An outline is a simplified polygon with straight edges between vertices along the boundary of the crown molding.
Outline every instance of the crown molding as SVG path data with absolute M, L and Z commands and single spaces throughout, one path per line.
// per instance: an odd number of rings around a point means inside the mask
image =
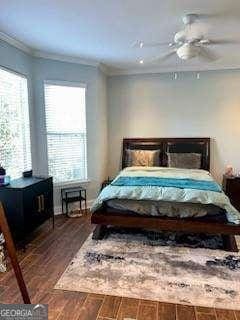
M 144 74 L 151 74 L 179 72 L 191 72 L 216 71 L 227 70 L 231 70 L 235 69 L 236 70 L 240 69 L 240 64 L 238 65 L 227 65 L 203 66 L 184 66 L 184 68 L 176 66 L 174 67 L 159 67 L 155 66 L 155 67 L 134 68 L 124 69 L 109 67 L 107 69 L 108 73 L 106 74 L 109 76 L 133 75 Z
M 32 55 L 34 56 L 34 57 L 47 59 L 60 61 L 65 62 L 73 63 L 91 66 L 98 67 L 99 67 L 100 63 L 99 61 L 88 59 L 82 59 L 84 58 L 70 56 L 58 54 L 50 53 L 45 52 L 37 50 L 34 50 Z
M 104 64 L 99 61 L 90 59 L 85 59 L 78 57 L 69 56 L 56 54 L 44 52 L 42 51 L 36 50 L 32 52 L 32 55 L 37 58 L 49 59 L 52 60 L 65 62 L 78 64 L 96 67 L 100 69 L 105 75 L 108 75 L 109 69 L 108 71 L 108 66 Z
M 100 63 L 99 64 L 99 68 L 104 74 L 108 76 L 109 74 L 109 68 L 106 64 Z
M 26 45 L 22 42 L 2 32 L 0 32 L 0 40 L 1 40 L 7 43 L 24 52 L 31 55 L 33 54 L 33 49 Z
M 72 63 L 80 64 L 90 66 L 98 67 L 102 70 L 101 71 L 107 74 L 107 67 L 99 61 L 94 60 L 90 59 L 84 59 L 80 57 L 76 57 L 64 55 L 49 53 L 40 50 L 36 50 L 26 45 L 22 42 L 6 34 L 7 33 L 0 32 L 0 40 L 1 40 L 24 52 L 32 56 L 37 58 L 41 58 L 53 60 L 65 62 Z

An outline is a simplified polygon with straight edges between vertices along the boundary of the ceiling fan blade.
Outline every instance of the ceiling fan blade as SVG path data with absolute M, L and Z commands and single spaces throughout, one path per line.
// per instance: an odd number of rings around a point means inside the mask
M 208 39 L 203 39 L 199 41 L 201 44 L 206 45 L 216 45 L 233 44 L 240 44 L 240 40 L 228 39 L 218 39 L 214 40 Z
M 151 47 L 166 46 L 170 46 L 174 44 L 170 42 L 148 42 L 140 41 L 136 41 L 133 45 L 132 47 L 135 48 L 140 48 Z
M 174 56 L 176 54 L 176 50 L 172 50 L 172 51 L 164 55 L 159 57 L 154 60 L 153 61 L 153 62 L 157 62 L 157 61 L 161 62 L 166 60 L 172 56 Z
M 162 56 L 147 60 L 148 59 L 140 60 L 143 61 L 139 63 L 141 63 L 145 65 L 145 64 L 149 64 L 159 62 L 165 61 L 166 60 L 172 56 L 175 55 L 176 51 L 177 50 L 172 50 L 172 51 Z
M 202 58 L 207 61 L 210 62 L 211 62 L 215 61 L 219 59 L 219 56 L 218 56 L 211 50 L 207 48 L 203 47 L 201 47 L 199 53 L 200 58 Z

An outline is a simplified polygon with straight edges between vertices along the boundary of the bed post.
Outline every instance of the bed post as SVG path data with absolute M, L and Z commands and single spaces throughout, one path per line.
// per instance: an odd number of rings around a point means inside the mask
M 222 235 L 224 250 L 234 252 L 239 252 L 235 237 L 234 235 Z
M 107 229 L 108 229 L 106 225 L 97 225 L 94 230 L 93 232 L 92 239 L 95 240 L 102 240 L 105 236 L 107 233 Z

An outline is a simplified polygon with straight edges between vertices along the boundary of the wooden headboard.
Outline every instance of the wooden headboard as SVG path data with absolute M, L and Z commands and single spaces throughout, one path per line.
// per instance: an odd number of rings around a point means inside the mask
M 208 170 L 209 172 L 210 166 L 210 138 L 124 138 L 123 141 L 122 166 L 122 168 L 126 168 L 127 158 L 127 154 L 126 149 L 154 150 L 160 149 L 160 158 L 159 160 L 160 166 L 167 166 L 167 152 L 182 153 L 201 153 L 201 169 Z

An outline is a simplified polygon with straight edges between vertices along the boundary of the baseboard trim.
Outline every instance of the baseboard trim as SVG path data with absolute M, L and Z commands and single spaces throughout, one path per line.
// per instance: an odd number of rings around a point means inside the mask
M 61 206 L 54 206 L 54 215 L 58 215 L 62 214 L 62 210 Z M 91 208 L 92 205 L 95 199 L 91 199 L 93 200 L 87 200 L 87 207 L 88 209 Z

